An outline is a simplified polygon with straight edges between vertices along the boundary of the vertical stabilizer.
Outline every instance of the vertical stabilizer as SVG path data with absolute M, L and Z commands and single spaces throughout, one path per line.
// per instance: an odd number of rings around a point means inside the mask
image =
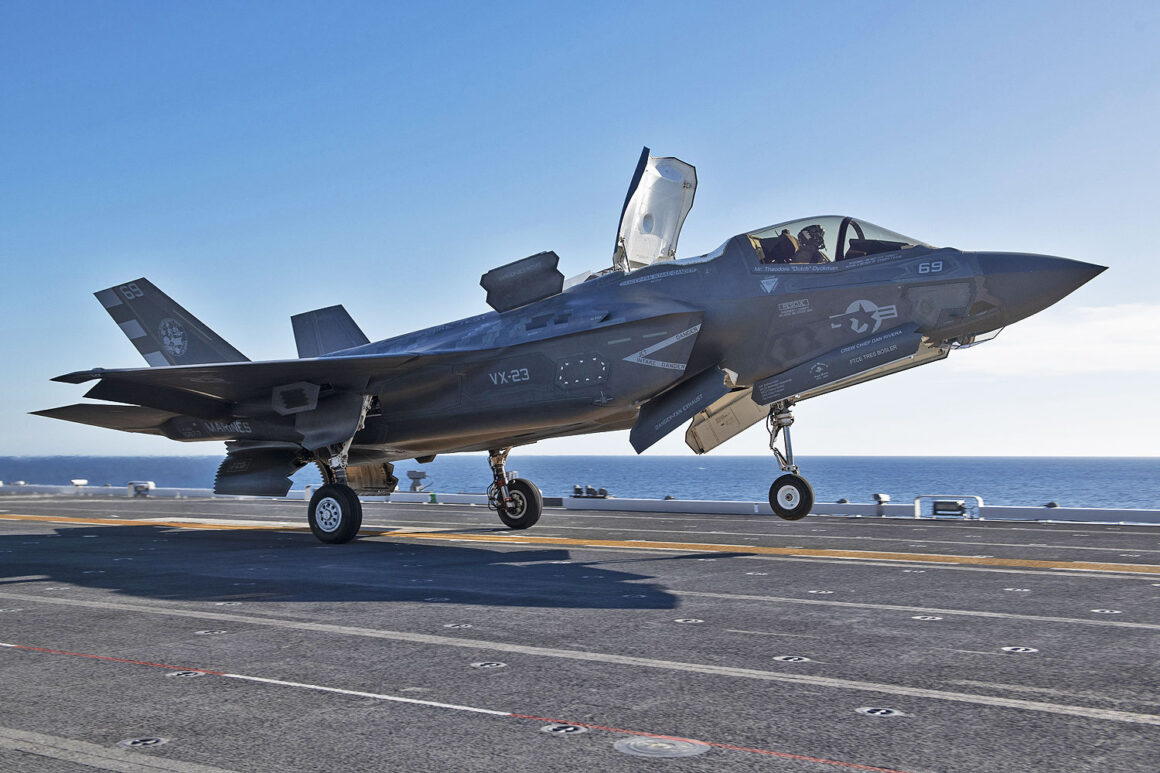
M 291 320 L 294 332 L 299 358 L 312 358 L 369 343 L 370 342 L 342 305 L 337 305 L 292 316 Z
M 94 294 L 137 349 L 151 366 L 186 365 L 249 361 L 246 357 L 146 279 L 139 279 L 100 291 Z

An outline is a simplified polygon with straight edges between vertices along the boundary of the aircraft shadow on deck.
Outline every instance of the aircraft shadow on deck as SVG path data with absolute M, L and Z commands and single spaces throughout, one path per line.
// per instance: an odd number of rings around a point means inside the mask
M 543 548 L 518 550 L 487 544 L 438 544 L 416 539 L 367 538 L 344 545 L 319 545 L 309 533 L 291 534 L 260 530 L 200 531 L 163 526 L 73 527 L 55 528 L 55 535 L 0 535 L 0 591 L 20 592 L 48 581 L 111 591 L 125 597 L 173 601 L 240 602 L 250 608 L 261 603 L 326 602 L 417 602 L 507 607 L 618 609 L 673 609 L 679 605 L 676 597 L 657 585 L 657 577 L 605 568 L 612 563 L 681 560 L 698 556 L 625 557 L 601 561 L 575 561 L 566 549 Z

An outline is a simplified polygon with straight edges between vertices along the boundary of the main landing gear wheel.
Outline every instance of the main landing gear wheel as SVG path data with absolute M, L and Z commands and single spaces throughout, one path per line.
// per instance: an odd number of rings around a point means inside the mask
M 538 487 L 530 481 L 522 478 L 516 478 L 508 483 L 509 500 L 505 503 L 500 503 L 497 509 L 498 514 L 502 522 L 511 529 L 525 529 L 530 527 L 538 521 L 542 513 L 543 507 L 542 494 Z
M 357 535 L 362 523 L 362 513 L 361 502 L 351 487 L 341 484 L 326 484 L 317 489 L 311 498 L 308 513 L 310 529 L 316 538 L 325 543 L 338 544 L 349 542 Z
M 814 493 L 808 481 L 796 474 L 788 473 L 782 475 L 774 481 L 769 490 L 769 503 L 775 514 L 786 520 L 799 520 L 808 514 L 814 503 Z

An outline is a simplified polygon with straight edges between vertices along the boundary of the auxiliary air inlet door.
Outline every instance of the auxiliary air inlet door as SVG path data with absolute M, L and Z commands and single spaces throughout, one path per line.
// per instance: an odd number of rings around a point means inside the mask
M 695 167 L 673 157 L 653 158 L 645 147 L 632 182 L 622 213 L 613 265 L 628 271 L 675 258 L 677 242 L 686 217 L 692 206 L 697 183 Z

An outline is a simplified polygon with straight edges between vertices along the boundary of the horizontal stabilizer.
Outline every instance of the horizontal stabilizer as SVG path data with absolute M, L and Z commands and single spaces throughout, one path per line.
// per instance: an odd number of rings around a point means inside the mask
M 299 358 L 312 358 L 367 344 L 369 340 L 342 305 L 337 305 L 292 316 L 291 319 Z
M 31 412 L 35 415 L 69 421 L 104 428 L 136 433 L 162 435 L 161 425 L 180 414 L 145 407 L 124 405 L 75 404 L 73 405 Z
M 150 366 L 181 365 L 249 361 L 246 357 L 146 279 L 139 279 L 97 292 L 95 296 L 145 359 Z
M 724 382 L 724 374 L 718 367 L 713 367 L 644 404 L 630 433 L 630 443 L 639 454 L 729 391 Z

